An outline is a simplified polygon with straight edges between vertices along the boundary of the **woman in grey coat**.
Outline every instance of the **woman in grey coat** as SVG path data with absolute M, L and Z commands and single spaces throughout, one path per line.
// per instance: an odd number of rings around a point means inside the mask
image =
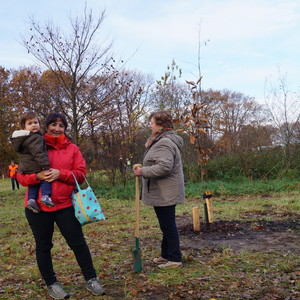
M 169 112 L 163 111 L 151 113 L 149 127 L 152 133 L 145 145 L 146 149 L 142 167 L 138 167 L 133 170 L 136 176 L 142 176 L 142 201 L 146 204 L 154 207 L 163 236 L 161 247 L 161 256 L 152 260 L 157 263 L 159 268 L 170 268 L 182 266 L 182 255 L 180 249 L 180 244 L 175 215 L 175 211 L 176 205 L 185 201 L 184 186 L 184 178 L 180 151 L 183 145 L 183 139 L 173 131 L 173 125 L 172 118 Z

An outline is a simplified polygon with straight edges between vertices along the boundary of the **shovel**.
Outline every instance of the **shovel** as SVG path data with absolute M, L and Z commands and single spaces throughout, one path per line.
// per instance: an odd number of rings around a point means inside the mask
M 134 272 L 141 272 L 142 268 L 141 252 L 139 244 L 139 203 L 140 199 L 139 184 L 139 180 L 138 176 L 136 176 L 135 185 L 135 248 L 132 252 L 133 260 L 133 266 Z M 139 164 L 134 164 L 133 169 L 137 167 L 141 167 L 143 165 Z

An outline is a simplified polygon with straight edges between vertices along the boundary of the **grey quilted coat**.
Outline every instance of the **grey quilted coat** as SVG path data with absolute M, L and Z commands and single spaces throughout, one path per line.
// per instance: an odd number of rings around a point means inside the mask
M 166 206 L 175 205 L 184 202 L 185 198 L 184 187 L 184 178 L 180 150 L 183 145 L 183 141 L 181 137 L 176 134 L 173 130 L 163 132 L 153 144 L 146 150 L 143 161 L 142 174 L 142 201 L 146 204 L 152 206 Z

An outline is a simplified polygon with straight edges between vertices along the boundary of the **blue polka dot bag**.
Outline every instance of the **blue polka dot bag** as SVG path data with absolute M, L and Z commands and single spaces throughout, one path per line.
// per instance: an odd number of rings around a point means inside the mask
M 87 184 L 87 188 L 81 189 L 73 173 L 76 184 L 77 190 L 74 190 L 72 196 L 72 201 L 75 212 L 76 217 L 82 226 L 89 223 L 105 220 L 105 217 L 102 210 L 100 205 L 96 197 L 85 176 L 83 175 Z

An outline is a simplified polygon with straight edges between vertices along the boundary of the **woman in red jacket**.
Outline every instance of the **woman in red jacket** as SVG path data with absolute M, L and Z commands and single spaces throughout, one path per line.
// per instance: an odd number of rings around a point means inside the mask
M 72 173 L 74 174 L 78 182 L 82 183 L 86 174 L 86 166 L 85 161 L 78 147 L 69 140 L 65 133 L 68 125 L 65 116 L 57 113 L 52 113 L 47 118 L 45 123 L 46 131 L 45 135 L 50 163 L 50 169 L 36 174 L 22 174 L 18 173 L 17 177 L 20 183 L 24 186 L 34 185 L 39 183 L 42 179 L 52 183 L 52 200 L 56 206 L 48 207 L 40 204 L 40 196 L 37 202 L 41 211 L 38 215 L 27 208 L 27 197 L 25 197 L 25 214 L 34 236 L 36 244 L 36 257 L 38 266 L 42 276 L 47 286 L 50 296 L 56 299 L 68 299 L 70 296 L 57 281 L 55 273 L 53 269 L 51 251 L 53 246 L 52 239 L 55 222 L 69 246 L 73 251 L 86 281 L 86 288 L 95 295 L 104 295 L 105 291 L 100 284 L 93 266 L 91 255 L 83 234 L 82 228 L 75 216 L 72 204 L 71 194 L 75 187 L 75 183 Z

